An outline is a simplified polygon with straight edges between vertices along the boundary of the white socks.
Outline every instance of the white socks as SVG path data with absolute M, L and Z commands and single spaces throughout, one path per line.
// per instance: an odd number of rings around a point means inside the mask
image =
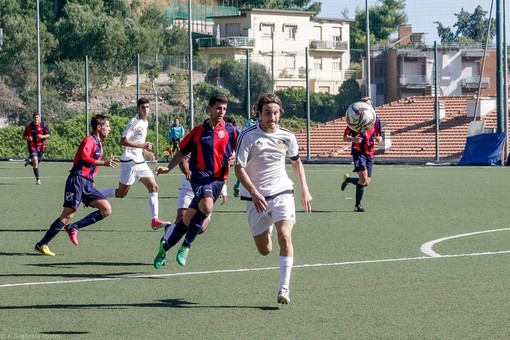
M 289 289 L 291 272 L 293 264 L 293 257 L 285 256 L 279 256 L 280 278 L 280 287 L 283 288 Z
M 157 192 L 153 192 L 148 194 L 148 199 L 150 208 L 151 218 L 155 218 L 158 217 L 159 210 L 158 199 L 158 194 Z

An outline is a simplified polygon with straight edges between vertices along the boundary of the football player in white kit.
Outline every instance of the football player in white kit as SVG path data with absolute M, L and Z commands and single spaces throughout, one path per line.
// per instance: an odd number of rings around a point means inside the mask
M 159 212 L 158 187 L 153 172 L 146 163 L 145 156 L 151 161 L 155 161 L 155 157 L 152 151 L 153 144 L 146 141 L 148 126 L 148 118 L 150 111 L 149 100 L 143 97 L 137 100 L 137 112 L 136 116 L 130 119 L 122 135 L 120 142 L 125 148 L 120 160 L 121 164 L 120 169 L 119 183 L 117 188 L 108 188 L 100 190 L 106 198 L 113 197 L 122 198 L 126 196 L 132 184 L 137 180 L 144 184 L 148 190 L 148 198 L 151 216 L 151 228 L 155 230 L 168 224 L 158 217 Z
M 278 303 L 286 304 L 290 303 L 290 279 L 294 253 L 291 234 L 295 221 L 295 209 L 293 189 L 293 181 L 287 176 L 285 161 L 286 157 L 290 158 L 293 170 L 301 188 L 301 202 L 306 213 L 310 213 L 312 197 L 309 192 L 303 165 L 299 157 L 299 148 L 295 135 L 290 131 L 279 126 L 280 115 L 283 111 L 280 98 L 272 93 L 264 94 L 258 101 L 257 107 L 259 114 L 259 123 L 241 132 L 236 150 L 235 173 L 241 183 L 240 192 L 241 200 L 247 200 L 246 211 L 249 227 L 260 255 L 268 255 L 272 249 L 271 235 L 274 224 L 276 228 L 279 247 L 280 286 L 277 297 Z

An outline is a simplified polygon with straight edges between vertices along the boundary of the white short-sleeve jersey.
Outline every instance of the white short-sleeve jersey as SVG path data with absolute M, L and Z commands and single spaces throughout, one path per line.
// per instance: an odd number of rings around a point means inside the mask
M 138 115 L 130 119 L 122 135 L 124 137 L 128 140 L 133 142 L 142 144 L 145 143 L 148 127 L 148 121 L 140 119 Z M 136 148 L 126 147 L 120 159 L 122 161 L 132 161 L 135 163 L 140 163 L 145 161 L 142 148 Z
M 266 197 L 272 196 L 293 189 L 293 182 L 288 176 L 286 170 L 285 161 L 286 157 L 293 158 L 299 156 L 299 148 L 295 135 L 290 131 L 282 127 L 278 126 L 276 132 L 272 133 L 265 133 L 258 124 L 244 130 L 240 135 L 236 151 L 236 163 L 242 166 L 260 194 Z M 241 184 L 240 189 L 240 195 L 246 197 L 250 197 L 248 192 Z

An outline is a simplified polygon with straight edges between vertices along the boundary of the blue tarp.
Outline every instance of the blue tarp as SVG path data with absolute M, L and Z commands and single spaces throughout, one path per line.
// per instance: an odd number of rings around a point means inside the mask
M 485 133 L 468 137 L 466 143 L 463 155 L 460 160 L 459 165 L 501 165 L 502 155 L 506 135 L 505 131 L 500 133 Z

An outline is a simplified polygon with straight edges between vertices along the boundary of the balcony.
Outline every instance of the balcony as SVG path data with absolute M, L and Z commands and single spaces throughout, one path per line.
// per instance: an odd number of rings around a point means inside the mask
M 197 39 L 198 48 L 219 48 L 223 47 L 232 48 L 247 48 L 252 49 L 255 44 L 255 39 L 246 37 L 227 37 L 223 38 L 201 38 Z
M 481 88 L 489 88 L 490 86 L 490 77 L 471 76 L 473 77 L 467 77 L 462 79 L 462 87 L 468 89 L 473 89 L 478 88 L 479 85 L 481 85 Z M 481 84 L 480 82 L 481 79 Z
M 414 58 L 412 59 L 421 58 L 426 58 L 430 55 L 429 54 L 427 51 L 415 50 L 407 50 L 403 49 L 405 50 L 399 50 L 398 53 L 399 55 L 404 57 L 405 58 Z
M 430 78 L 424 75 L 408 75 L 404 76 L 401 76 L 399 82 L 400 80 L 400 85 L 407 88 L 424 88 L 427 86 L 432 84 L 432 82 Z
M 312 40 L 310 43 L 310 49 L 312 50 L 333 51 L 347 51 L 348 49 L 348 42 L 344 41 L 334 41 L 328 40 L 330 41 L 318 40 Z
M 462 51 L 462 57 L 465 58 L 482 58 L 484 54 L 484 51 L 482 50 L 466 50 Z

